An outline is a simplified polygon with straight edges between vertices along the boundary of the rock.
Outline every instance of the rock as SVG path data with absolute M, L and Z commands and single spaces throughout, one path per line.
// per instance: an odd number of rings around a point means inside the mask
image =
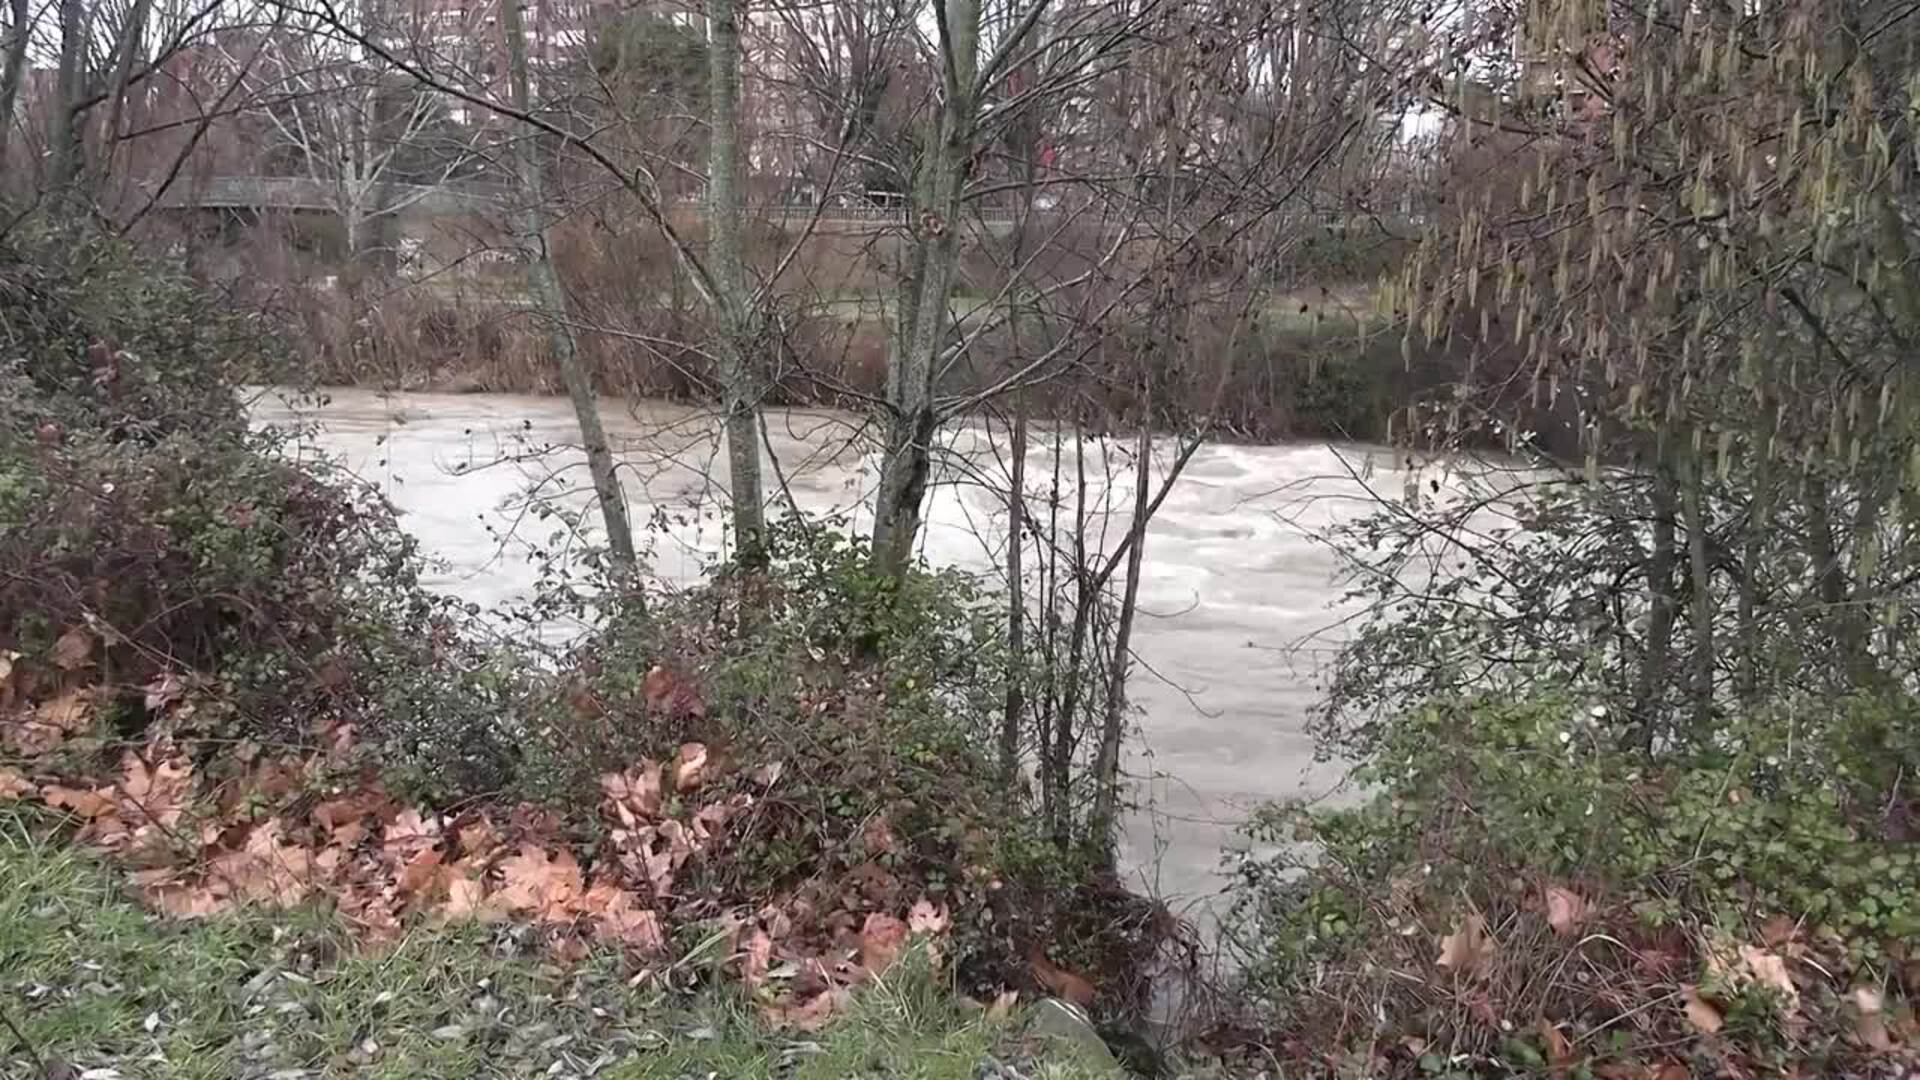
M 1059 999 L 1049 998 L 1041 1001 L 1034 1007 L 1026 1029 L 1027 1036 L 1047 1039 L 1068 1046 L 1081 1062 L 1091 1067 L 1117 1069 L 1118 1063 L 1112 1052 L 1094 1027 L 1086 1013 L 1077 1006 Z

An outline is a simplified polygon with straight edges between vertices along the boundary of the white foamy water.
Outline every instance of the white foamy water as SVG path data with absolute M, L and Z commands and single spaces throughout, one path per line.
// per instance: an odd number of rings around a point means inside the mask
M 1341 768 L 1315 762 L 1305 727 L 1320 694 L 1319 670 L 1340 638 L 1334 555 L 1312 537 L 1330 524 L 1368 512 L 1375 493 L 1397 498 L 1407 477 L 1383 447 L 1304 445 L 1203 447 L 1149 527 L 1135 646 L 1140 661 L 1130 687 L 1143 737 L 1128 762 L 1144 809 L 1129 822 L 1121 857 L 1139 885 L 1165 898 L 1178 911 L 1203 909 L 1227 881 L 1218 873 L 1222 848 L 1252 805 L 1273 798 L 1326 795 L 1339 785 Z M 545 544 L 556 526 L 523 513 L 529 485 L 545 484 L 563 506 L 584 507 L 592 494 L 567 400 L 531 396 L 398 394 L 338 389 L 318 408 L 263 394 L 253 408 L 259 424 L 315 424 L 310 444 L 385 491 L 437 567 L 427 584 L 486 607 L 523 597 L 534 584 L 527 544 Z M 677 405 L 609 400 L 602 405 L 652 571 L 668 582 L 687 584 L 723 553 L 726 467 L 713 414 Z M 844 513 L 863 529 L 879 463 L 858 419 L 838 412 L 789 410 L 768 413 L 768 490 L 813 514 Z M 932 563 L 991 571 L 1005 556 L 1005 432 L 967 426 L 948 433 L 949 451 L 930 497 L 923 551 Z M 1119 543 L 1131 508 L 1132 466 L 1115 453 L 1109 482 L 1106 442 L 1088 445 L 1088 505 L 1113 505 L 1105 542 Z M 1040 506 L 1053 484 L 1055 443 L 1050 433 L 1035 431 L 1027 465 L 1027 488 Z M 1068 441 L 1060 495 L 1071 507 L 1072 443 Z M 1163 464 L 1171 444 L 1155 448 Z

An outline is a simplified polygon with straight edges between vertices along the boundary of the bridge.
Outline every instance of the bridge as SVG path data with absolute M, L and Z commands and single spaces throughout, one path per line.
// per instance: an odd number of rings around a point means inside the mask
M 175 184 L 159 203 L 171 210 L 283 211 L 334 214 L 349 199 L 339 184 L 309 177 L 218 176 L 198 183 Z M 499 214 L 518 208 L 518 189 L 504 184 L 470 181 L 449 181 L 431 185 L 390 182 L 370 183 L 361 194 L 367 216 L 400 212 L 426 217 Z M 907 226 L 907 211 L 903 207 L 856 203 L 827 205 L 775 203 L 748 205 L 749 216 L 787 231 L 805 228 L 810 221 L 825 232 L 880 232 Z M 1336 211 L 1301 210 L 1295 213 L 1302 222 L 1329 228 L 1382 225 L 1392 231 L 1418 231 L 1418 215 L 1370 215 Z M 964 216 L 969 226 L 998 236 L 1011 231 L 1019 220 L 1016 211 L 994 208 L 973 208 Z M 705 201 L 696 196 L 680 196 L 670 200 L 669 208 L 694 214 L 705 213 Z
M 229 210 L 334 213 L 350 201 L 349 190 L 339 183 L 307 177 L 218 176 L 196 183 L 174 185 L 160 201 L 163 208 L 178 210 Z M 396 182 L 371 182 L 352 200 L 363 203 L 367 216 L 403 212 L 432 217 L 502 213 L 518 208 L 518 189 L 504 184 L 450 180 L 433 186 Z M 802 228 L 818 214 L 820 224 L 836 231 L 875 231 L 907 224 L 905 208 L 874 205 L 753 204 L 747 208 L 751 216 L 787 228 Z M 1013 212 L 992 210 L 967 216 L 993 231 L 1010 230 L 1017 220 Z M 669 200 L 669 208 L 703 214 L 706 204 L 698 196 L 679 196 Z
M 275 210 L 332 213 L 348 201 L 349 186 L 311 177 L 220 176 L 196 183 L 178 183 L 169 188 L 159 205 L 167 209 L 236 210 Z M 505 185 L 470 182 L 448 182 L 432 185 L 391 182 L 368 183 L 359 197 L 367 202 L 369 214 L 407 210 L 430 216 L 499 212 L 511 207 L 512 191 Z

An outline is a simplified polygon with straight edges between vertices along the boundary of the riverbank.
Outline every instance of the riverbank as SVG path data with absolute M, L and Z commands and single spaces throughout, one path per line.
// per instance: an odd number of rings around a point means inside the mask
M 758 1025 L 752 998 L 706 982 L 702 968 L 726 958 L 696 955 L 661 967 L 636 966 L 618 950 L 598 949 L 560 965 L 516 924 L 427 925 L 376 948 L 367 948 L 362 929 L 319 907 L 283 912 L 254 909 L 183 923 L 159 922 L 125 899 L 119 875 L 62 841 L 57 819 L 0 804 L 0 957 L 7 1026 L 0 1029 L 0 1077 L 39 1080 L 65 1076 L 273 1077 L 279 1080 L 327 1076 L 620 1078 L 624 1080 L 674 1080 L 686 1076 L 836 1080 L 861 1073 L 924 1080 L 969 1080 L 998 1075 L 1090 1080 L 1120 1075 L 1097 1055 L 1032 1032 L 1030 1001 L 960 1003 L 945 995 L 922 955 L 911 956 L 818 1030 L 779 1031 Z
M 1367 289 L 1275 295 L 1257 315 L 1195 321 L 1182 350 L 1204 359 L 1164 375 L 1155 417 L 1211 416 L 1218 436 L 1252 442 L 1300 438 L 1375 439 L 1428 375 L 1406 365 L 1398 335 L 1379 318 Z M 287 315 L 299 324 L 296 378 L 330 386 L 432 393 L 565 394 L 544 323 L 515 291 L 470 283 L 454 287 L 394 287 L 373 298 L 332 289 L 307 292 Z M 803 304 L 783 314 L 765 362 L 773 376 L 763 401 L 767 406 L 861 408 L 885 393 L 890 297 L 850 295 Z M 945 391 L 961 394 L 992 384 L 1069 334 L 1087 341 L 1070 349 L 1058 372 L 1027 393 L 1025 404 L 1033 417 L 1081 420 L 1104 430 L 1132 426 L 1145 405 L 1127 374 L 1135 332 L 1123 325 L 1057 328 L 1029 319 L 1018 349 L 1003 329 L 984 332 L 946 378 Z M 711 358 L 700 345 L 713 334 L 697 309 L 663 304 L 641 312 L 613 309 L 576 315 L 577 346 L 597 388 L 606 396 L 707 404 L 719 399 Z M 988 320 L 992 305 L 986 298 L 956 300 L 956 318 L 963 324 Z
M 1140 602 L 1154 617 L 1139 623 L 1134 647 L 1147 668 L 1131 690 L 1140 718 L 1125 761 L 1137 799 L 1119 842 L 1124 881 L 1200 922 L 1211 922 L 1230 879 L 1220 860 L 1241 821 L 1268 798 L 1326 798 L 1340 786 L 1344 765 L 1317 760 L 1308 730 L 1321 694 L 1319 678 L 1353 612 L 1332 585 L 1340 561 L 1320 539 L 1327 529 L 1401 493 L 1416 475 L 1452 487 L 1457 478 L 1440 464 L 1409 473 L 1403 456 L 1384 446 L 1303 442 L 1275 445 L 1209 443 L 1198 451 L 1150 526 Z M 536 492 L 560 518 L 594 530 L 577 434 L 565 399 L 509 395 L 416 395 L 343 389 L 321 404 L 264 393 L 251 406 L 255 423 L 307 428 L 303 452 L 328 454 L 391 500 L 429 561 L 423 585 L 489 612 L 522 603 L 539 589 L 540 566 L 528 557 L 551 530 L 528 526 L 529 492 Z M 724 523 L 726 463 L 711 411 L 653 400 L 609 399 L 603 407 L 648 568 L 666 590 L 694 587 L 729 554 Z M 947 430 L 930 494 L 922 552 L 929 565 L 997 579 L 1005 548 L 1005 434 L 979 423 Z M 856 536 L 869 526 L 865 504 L 879 473 L 857 413 L 777 409 L 768 411 L 763 463 L 811 520 L 840 521 Z M 1108 544 L 1122 535 L 1133 484 L 1126 448 L 1108 439 L 1086 444 L 1087 506 L 1109 509 Z M 1074 444 L 1036 436 L 1024 470 L 1033 506 L 1045 507 L 1056 475 L 1067 506 L 1076 499 Z
M 506 935 L 546 962 L 572 968 L 601 951 L 621 957 L 629 973 L 737 996 L 771 1029 L 812 1029 L 851 1011 L 917 949 L 945 992 L 987 1001 L 1058 993 L 1123 1030 L 1145 1013 L 1149 965 L 1185 932 L 1178 919 L 1115 882 L 1081 797 L 1045 820 L 998 753 L 1000 702 L 1012 660 L 990 617 L 1006 604 L 967 579 L 913 570 L 901 582 L 875 580 L 859 546 L 793 521 L 769 531 L 769 559 L 751 569 L 720 563 L 700 587 L 671 591 L 599 573 L 593 560 L 549 551 L 546 584 L 524 599 L 520 634 L 423 585 L 425 561 L 379 493 L 275 433 L 250 428 L 229 377 L 255 346 L 245 325 L 107 244 L 16 259 L 0 250 L 0 291 L 33 299 L 35 318 L 6 323 L 28 362 L 5 375 L 0 440 L 0 798 L 29 815 L 34 845 L 71 844 L 103 857 L 156 917 L 188 923 L 325 910 L 376 952 L 453 925 Z M 550 621 L 582 629 L 564 644 L 540 639 Z

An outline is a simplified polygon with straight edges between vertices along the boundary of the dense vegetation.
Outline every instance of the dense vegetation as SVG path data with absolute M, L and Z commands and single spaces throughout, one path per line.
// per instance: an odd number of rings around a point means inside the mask
M 0 330 L 10 357 L 0 443 L 0 801 L 8 869 L 93 896 L 99 877 L 45 846 L 68 833 L 128 866 L 137 896 L 158 911 L 197 920 L 259 907 L 330 910 L 368 938 L 406 942 L 427 925 L 508 922 L 518 949 L 567 964 L 591 955 L 658 978 L 682 1011 L 715 992 L 774 1021 L 814 1028 L 849 1008 L 849 990 L 880 979 L 911 941 L 924 941 L 919 995 L 1034 990 L 1033 953 L 1098 979 L 1114 1016 L 1137 1009 L 1130 972 L 1155 943 L 1146 905 L 1101 882 L 1087 851 L 1058 847 L 1018 790 L 999 783 L 997 698 L 1004 682 L 1003 602 L 962 576 L 913 573 L 898 585 L 873 576 L 863 552 L 832 528 L 796 525 L 774 534 L 766 566 L 719 571 L 709 587 L 668 598 L 572 575 L 533 601 L 533 613 L 567 612 L 590 630 L 558 657 L 484 627 L 465 607 L 419 587 L 420 559 L 380 498 L 325 466 L 284 454 L 283 436 L 249 431 L 229 371 L 273 342 L 263 329 L 223 315 L 167 268 L 95 235 L 20 232 L 0 248 Z M 22 1053 L 116 1060 L 91 1018 L 35 1007 Z M 34 908 L 7 913 L 0 950 L 10 972 L 60 969 Z M 134 917 L 122 912 L 65 947 L 150 952 Z M 225 970 L 248 930 L 194 932 L 208 964 Z M 926 1030 L 980 1055 L 996 1037 L 964 1018 Z M 410 1032 L 418 1067 L 473 1051 Z M 185 990 L 152 969 L 127 1005 L 132 1009 Z M 164 1023 L 211 1024 L 189 1000 L 173 1000 Z M 237 1043 L 183 1069 L 227 1068 Z M 473 945 L 423 946 L 458 967 Z M 75 918 L 101 899 L 53 898 Z M 731 1043 L 715 1054 L 761 1054 Z
M 1911 782 L 1916 760 L 1914 524 L 1920 486 L 1908 342 L 1913 326 L 1911 81 L 1908 25 L 1876 4 L 1831 3 L 1790 9 L 1617 10 L 1601 23 L 1585 5 L 1535 5 L 1515 23 L 1529 48 L 1579 65 L 1578 91 L 1461 77 L 1460 195 L 1393 287 L 1412 339 L 1452 340 L 1473 362 L 1453 391 L 1408 416 L 1409 441 L 1433 447 L 1496 438 L 1516 455 L 1501 466 L 1433 485 L 1340 532 L 1369 615 L 1338 665 L 1321 733 L 1328 750 L 1357 758 L 1370 801 L 1350 811 L 1271 807 L 1253 836 L 1295 854 L 1244 865 L 1242 946 L 1291 1046 L 1338 1067 L 1458 1076 L 1527 1071 L 1590 1076 L 1866 1075 L 1912 1068 L 1916 979 Z
M 233 107 L 145 117 L 187 140 L 154 169 L 167 186 L 230 116 L 338 193 L 339 274 L 296 299 L 215 291 L 285 252 L 210 268 L 189 230 L 155 226 L 122 112 L 196 31 L 150 34 L 143 2 L 112 18 L 113 48 L 89 40 L 86 2 L 62 2 L 51 88 L 26 86 L 29 14 L 12 14 L 0 89 L 48 113 L 45 149 L 0 146 L 0 222 L 0 881 L 0 1021 L 30 1076 L 162 1056 L 185 1072 L 631 1069 L 636 1074 L 1027 1075 L 1005 1014 L 1042 993 L 1088 1006 L 1119 1044 L 1170 969 L 1202 1022 L 1130 1063 L 1147 1072 L 1671 1080 L 1694 1075 L 1905 1075 L 1920 1066 L 1920 844 L 1912 792 L 1920 762 L 1919 196 L 1920 9 L 1892 0 L 1808 0 L 1788 6 L 1626 2 L 1211 4 L 782 3 L 784 98 L 750 70 L 743 4 L 707 0 L 704 39 L 655 22 L 607 30 L 571 68 L 534 69 L 516 5 L 506 7 L 504 95 L 385 47 L 374 17 L 280 0 L 254 54 L 206 76 Z M 1217 958 L 1165 909 L 1116 883 L 1133 632 L 1153 513 L 1205 438 L 1299 432 L 1382 435 L 1423 466 L 1404 494 L 1331 531 L 1360 605 L 1315 726 L 1323 752 L 1355 766 L 1350 805 L 1269 805 L 1250 822 Z M 608 537 L 502 621 L 423 589 L 420 555 L 377 494 L 246 424 L 243 379 L 412 379 L 440 358 L 470 359 L 500 384 L 567 388 Z M 594 395 L 608 386 L 719 402 L 734 556 L 684 593 L 649 586 Z M 361 200 L 389 166 L 413 180 L 486 175 L 526 197 L 500 213 L 515 330 L 434 293 L 476 250 L 431 268 L 380 237 L 400 209 Z M 762 474 L 763 406 L 824 400 L 868 412 L 878 436 L 871 530 L 787 515 Z M 1006 432 L 1004 591 L 918 559 L 943 428 L 964 415 Z M 768 222 L 751 180 L 887 219 L 849 251 Z M 1425 180 L 1416 242 L 1356 227 Z M 1025 477 L 1032 420 L 1060 445 L 1051 477 Z M 771 146 L 791 151 L 776 178 L 742 165 Z M 532 632 L 560 618 L 584 629 L 561 649 Z M 804 130 L 747 131 L 755 107 Z M 303 133 L 348 120 L 345 150 Z

